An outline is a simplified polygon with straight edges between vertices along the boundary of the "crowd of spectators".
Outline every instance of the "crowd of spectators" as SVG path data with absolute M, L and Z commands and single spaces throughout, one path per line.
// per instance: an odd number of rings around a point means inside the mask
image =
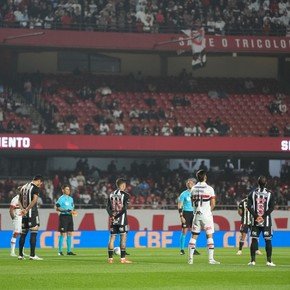
M 142 73 L 126 76 L 97 76 L 89 74 L 47 75 L 38 73 L 27 75 L 19 75 L 13 85 L 2 86 L 0 93 L 0 133 L 63 134 L 109 135 L 174 136 L 247 136 L 251 135 L 266 136 L 272 136 L 289 135 L 287 116 L 289 115 L 287 108 L 289 104 L 289 97 L 284 94 L 275 94 L 279 89 L 278 81 L 262 79 L 194 78 L 183 70 L 178 76 L 162 77 L 143 77 Z M 251 108 L 247 106 L 249 98 L 245 97 L 244 106 L 240 106 L 238 95 L 251 96 L 251 101 L 255 97 L 262 104 L 261 94 L 265 89 L 267 84 L 267 94 L 263 95 L 271 102 L 262 109 L 264 128 L 257 129 L 250 124 L 251 116 L 243 120 L 246 130 L 239 127 L 232 128 L 238 121 L 238 114 L 232 114 L 231 106 L 235 102 L 240 112 L 246 109 L 245 116 Z M 207 92 L 222 91 L 227 93 L 214 97 Z M 218 106 L 221 110 L 215 110 L 208 106 Z M 275 110 L 279 107 L 284 108 L 282 113 Z
M 130 204 L 130 208 L 137 209 L 147 208 L 156 209 L 176 209 L 177 199 L 178 195 L 185 189 L 185 182 L 186 178 L 191 177 L 189 172 L 181 166 L 174 170 L 170 170 L 162 160 L 157 160 L 149 163 L 136 161 L 132 162 L 129 169 L 123 168 L 118 171 L 114 160 L 109 163 L 106 170 L 101 170 L 94 166 L 89 166 L 87 159 L 79 159 L 74 171 L 60 171 L 53 173 L 44 181 L 43 192 L 39 199 L 39 206 L 51 208 L 60 195 L 62 184 L 70 184 L 72 191 L 72 195 L 77 206 L 81 208 L 104 208 L 109 193 L 115 189 L 114 183 L 117 177 L 122 176 L 127 180 L 128 184 L 127 189 L 131 197 Z M 218 208 L 228 208 L 235 209 L 240 200 L 256 186 L 257 179 L 254 162 L 251 163 L 249 167 L 239 171 L 235 171 L 231 160 L 229 158 L 225 163 L 224 167 L 216 171 L 209 167 L 209 184 L 215 188 Z M 268 187 L 274 194 L 277 206 L 279 206 L 283 209 L 289 207 L 290 199 L 290 164 L 285 163 L 281 171 L 281 177 L 268 177 Z M 18 181 L 8 178 L 0 182 L 0 204 L 8 204 L 15 194 L 15 190 L 19 184 L 23 184 L 24 181 Z M 199 167 L 207 169 L 203 162 Z
M 56 0 L 52 1 L 46 0 L 42 1 L 38 0 L 32 1 L 23 0 L 11 1 L 1 1 L 0 8 L 0 26 L 7 27 L 12 27 L 54 29 L 75 29 L 105 31 L 121 31 L 125 32 L 178 33 L 182 29 L 204 26 L 208 34 L 231 34 L 254 35 L 285 35 L 289 29 L 290 9 L 290 0 L 245 0 L 239 1 L 235 0 L 213 1 L 205 0 L 201 1 L 185 0 L 95 0 Z

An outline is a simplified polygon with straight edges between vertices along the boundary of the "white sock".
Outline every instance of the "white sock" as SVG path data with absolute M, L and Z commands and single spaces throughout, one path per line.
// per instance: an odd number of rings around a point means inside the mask
M 16 238 L 12 237 L 11 240 L 11 253 L 15 253 Z
M 214 242 L 212 238 L 208 238 L 207 240 L 208 252 L 209 260 L 214 260 Z
M 196 243 L 196 239 L 191 238 L 189 242 L 188 248 L 189 252 L 189 258 L 191 258 L 192 260 L 194 252 L 195 251 Z
M 208 249 L 208 252 L 209 260 L 214 260 L 214 249 Z

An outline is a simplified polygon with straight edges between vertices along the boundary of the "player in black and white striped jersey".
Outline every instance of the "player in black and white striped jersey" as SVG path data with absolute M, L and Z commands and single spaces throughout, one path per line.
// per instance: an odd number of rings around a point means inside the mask
M 242 255 L 242 251 L 244 244 L 246 238 L 248 233 L 251 226 L 251 217 L 250 213 L 247 208 L 247 198 L 245 198 L 239 203 L 238 208 L 238 213 L 241 217 L 240 234 L 241 232 L 239 244 L 239 249 L 237 253 L 237 255 Z M 256 251 L 257 256 L 258 255 L 262 255 L 261 251 L 258 248 Z
M 247 265 L 253 266 L 257 263 L 255 259 L 259 236 L 261 232 L 265 240 L 266 247 L 267 261 L 266 265 L 271 267 L 276 266 L 272 261 L 272 227 L 271 214 L 274 209 L 275 202 L 273 194 L 266 188 L 267 180 L 263 175 L 258 178 L 258 188 L 251 192 L 248 197 L 247 202 L 247 208 L 251 215 L 251 234 L 252 240 L 250 250 L 251 248 L 251 260 Z
M 126 181 L 122 178 L 117 178 L 116 183 L 117 189 L 109 195 L 107 203 L 107 211 L 109 215 L 110 219 L 110 238 L 108 246 L 108 263 L 113 263 L 114 244 L 116 235 L 120 234 L 121 263 L 133 263 L 126 259 L 126 243 L 128 228 L 127 214 L 127 210 L 129 203 L 130 199 L 129 194 L 125 192 L 126 186 Z
M 19 243 L 19 253 L 18 260 L 24 260 L 23 249 L 28 231 L 30 231 L 30 255 L 29 260 L 44 260 L 36 255 L 35 254 L 36 241 L 39 225 L 40 225 L 39 220 L 37 204 L 38 197 L 41 191 L 40 188 L 43 182 L 43 177 L 40 175 L 36 175 L 31 182 L 27 183 L 21 187 L 19 197 L 19 202 L 22 209 L 23 207 L 22 213 L 23 217 L 22 218 L 22 231 Z

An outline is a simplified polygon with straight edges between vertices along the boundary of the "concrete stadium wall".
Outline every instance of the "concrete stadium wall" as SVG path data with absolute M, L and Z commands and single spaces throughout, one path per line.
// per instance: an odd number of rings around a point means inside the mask
M 278 59 L 274 57 L 257 57 L 239 56 L 235 57 L 229 56 L 208 56 L 208 61 L 205 68 L 193 71 L 191 67 L 191 56 L 178 56 L 168 57 L 168 75 L 178 75 L 184 67 L 188 72 L 192 71 L 194 76 L 199 77 L 243 77 L 266 78 L 276 78 L 278 69 Z M 121 74 L 138 73 L 136 72 L 141 71 L 143 75 L 157 76 L 161 74 L 161 60 L 159 55 L 153 54 L 114 53 L 104 53 L 104 55 L 120 58 L 121 60 Z M 34 72 L 38 70 L 43 73 L 58 73 L 57 62 L 57 52 L 27 52 L 18 54 L 17 69 L 19 73 Z
M 207 63 L 205 68 L 192 71 L 191 68 L 191 57 L 183 57 L 178 56 L 169 58 L 168 63 L 168 69 L 169 75 L 175 75 L 179 73 L 184 67 L 189 73 L 191 70 L 194 76 L 199 77 L 240 77 L 244 78 L 248 77 L 259 78 L 277 78 L 278 66 L 278 59 L 274 57 L 257 57 L 239 56 L 235 57 L 229 56 L 209 56 L 207 59 Z

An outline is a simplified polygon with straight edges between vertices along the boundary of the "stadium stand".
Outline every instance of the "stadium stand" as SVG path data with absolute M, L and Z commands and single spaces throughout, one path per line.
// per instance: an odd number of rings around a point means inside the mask
M 60 188 L 62 184 L 69 183 L 72 188 L 72 194 L 78 207 L 83 208 L 105 208 L 107 195 L 113 190 L 115 175 L 122 176 L 128 180 L 128 191 L 131 196 L 131 207 L 136 209 L 140 208 L 163 209 L 176 209 L 176 200 L 180 192 L 184 190 L 184 181 L 188 176 L 188 172 L 181 168 L 174 170 L 170 170 L 155 161 L 149 164 L 133 162 L 129 169 L 116 170 L 114 162 L 109 163 L 107 170 L 100 170 L 93 166 L 90 168 L 85 161 L 80 159 L 77 163 L 74 171 L 59 171 L 56 173 L 51 172 L 50 178 L 45 181 L 43 193 L 39 201 L 39 207 L 52 207 L 55 202 L 61 193 Z M 230 180 L 226 180 L 224 168 L 214 172 L 211 167 L 209 173 L 211 184 L 215 188 L 217 195 L 217 206 L 221 209 L 235 209 L 239 201 L 252 189 L 256 186 L 256 176 L 249 172 L 248 168 L 233 172 Z M 281 173 L 281 178 L 275 177 L 269 177 L 268 186 L 275 194 L 277 207 L 281 209 L 286 209 L 289 207 L 290 193 L 290 185 L 289 180 L 290 164 L 285 164 Z M 8 203 L 15 194 L 16 187 L 24 182 L 20 180 L 14 180 L 8 178 L 0 181 L 0 205 Z
M 25 89 L 5 89 L 0 98 L 3 118 L 1 129 L 4 132 L 24 133 L 117 135 L 134 135 L 197 136 L 193 128 L 198 123 L 202 131 L 198 136 L 276 136 L 287 135 L 288 131 L 290 98 L 279 92 L 279 86 L 277 80 L 259 79 L 195 78 L 194 83 L 191 77 L 148 78 L 141 81 L 131 76 L 128 81 L 127 76 L 101 76 L 87 75 L 77 76 L 73 75 L 41 75 L 41 81 L 35 81 L 32 75 L 32 92 L 28 95 Z M 278 131 L 273 135 L 270 130 L 273 124 L 277 127 Z M 263 94 L 266 86 L 272 89 Z M 211 123 L 207 123 L 207 116 L 211 117 Z M 206 107 L 207 115 L 203 114 Z M 114 121 L 119 121 L 117 127 Z M 27 79 L 27 75 L 20 79 Z M 184 127 L 188 127 L 185 133 Z
M 79 0 L 51 1 L 32 1 L 21 0 L 17 1 L 2 1 L 0 8 L 0 26 L 7 27 L 17 27 L 33 29 L 73 29 L 77 30 L 114 31 L 145 33 L 178 33 L 182 29 L 200 26 L 205 27 L 208 34 L 253 35 L 286 35 L 289 31 L 290 3 L 284 0 L 274 1 L 265 0 L 261 1 L 207 1 L 151 0 L 125 1 L 121 0 L 115 1 L 105 0 L 101 1 L 93 0 L 83 1 Z

